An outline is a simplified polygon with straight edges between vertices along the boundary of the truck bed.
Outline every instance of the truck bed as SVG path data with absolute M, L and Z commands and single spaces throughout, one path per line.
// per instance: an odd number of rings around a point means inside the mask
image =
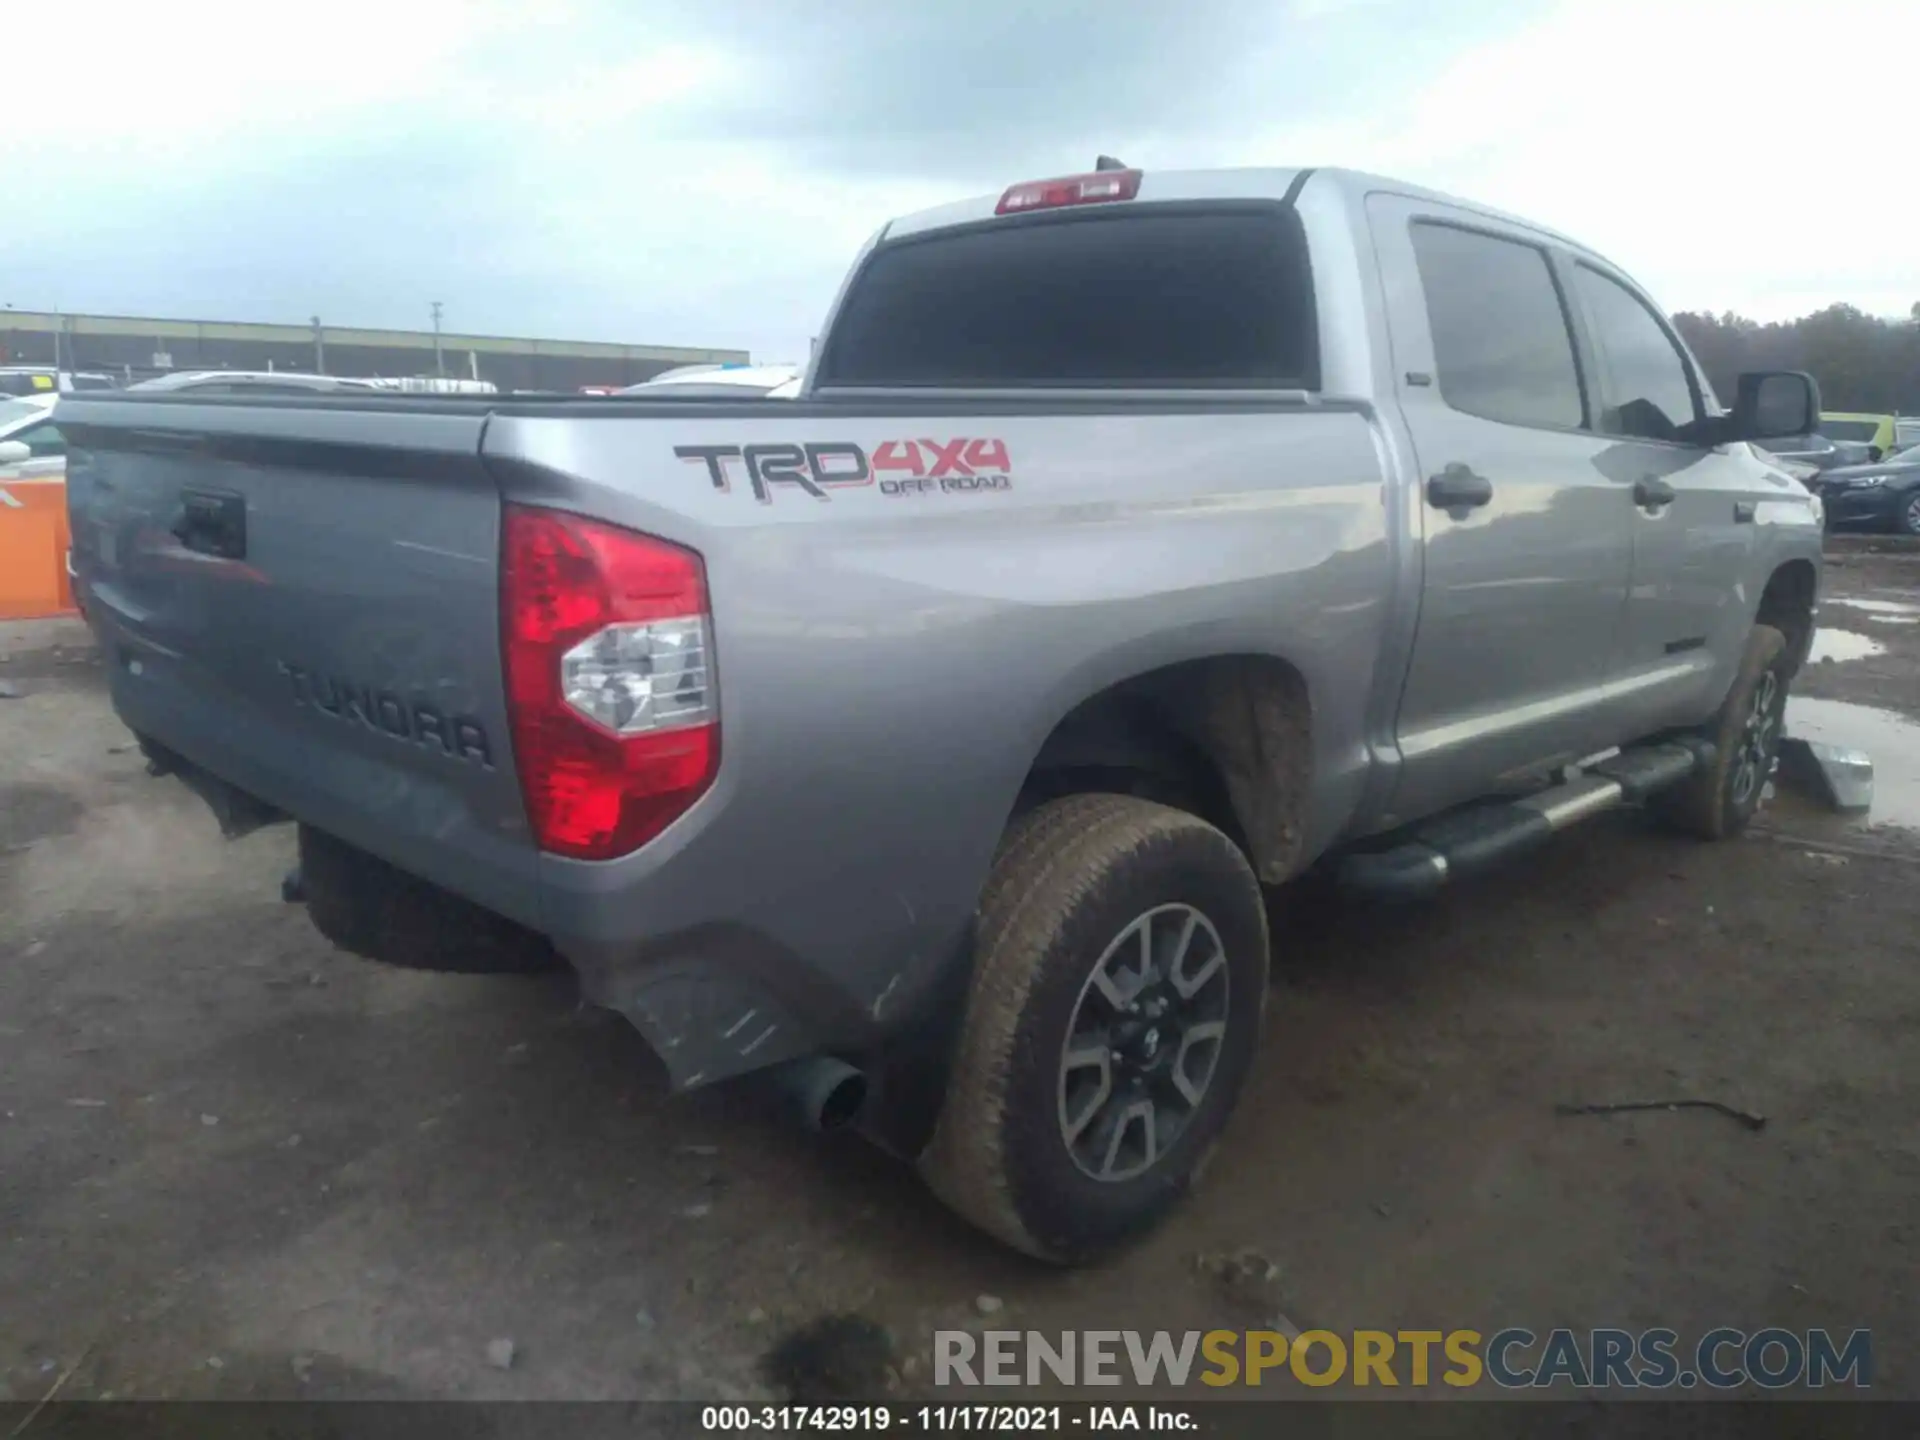
M 117 710 L 143 739 L 314 830 L 551 939 L 599 998 L 635 1018 L 683 1085 L 876 1033 L 909 1008 L 964 939 L 980 879 L 1038 745 L 1079 698 L 1130 675 L 1204 654 L 1288 655 L 1312 683 L 1321 774 L 1303 844 L 1320 844 L 1351 816 L 1366 778 L 1375 686 L 1350 657 L 1379 653 L 1392 624 L 1393 506 L 1376 419 L 1363 407 L 1281 393 L 1232 400 L 1028 398 L 667 401 L 608 397 L 516 404 L 493 397 L 298 398 L 78 397 L 65 404 L 77 579 L 106 649 Z M 713 788 L 654 841 L 622 859 L 588 862 L 542 852 L 533 841 L 515 762 L 501 658 L 500 561 L 504 505 L 576 512 L 698 552 L 710 595 L 722 758 Z M 750 1033 L 718 1042 L 720 1022 L 751 1010 Z

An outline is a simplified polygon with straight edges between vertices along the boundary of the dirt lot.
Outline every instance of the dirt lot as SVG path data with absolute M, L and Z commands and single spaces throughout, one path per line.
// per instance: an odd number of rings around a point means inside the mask
M 1352 908 L 1302 893 L 1281 906 L 1272 1030 L 1244 1108 L 1199 1193 L 1163 1233 L 1105 1269 L 1062 1275 L 1010 1258 L 951 1219 L 900 1169 L 855 1141 L 801 1136 L 752 1094 L 722 1090 L 668 1102 L 661 1070 L 622 1020 L 579 1007 L 564 982 L 394 973 L 333 953 L 276 893 L 291 850 L 284 830 L 224 845 L 203 808 L 173 782 L 149 779 L 111 712 L 83 631 L 0 626 L 0 756 L 0 1363 L 0 1399 L 36 1400 L 65 1374 L 67 1397 L 298 1395 L 713 1398 L 770 1393 L 761 1360 L 794 1327 L 831 1312 L 870 1316 L 894 1336 L 909 1391 L 924 1384 L 933 1329 L 982 1322 L 983 1295 L 1001 1302 L 994 1326 L 1188 1328 L 1287 1319 L 1302 1327 L 1672 1326 L 1688 1338 L 1714 1325 L 1873 1328 L 1879 1393 L 1919 1397 L 1920 1258 L 1920 837 L 1842 822 L 1781 797 L 1761 834 L 1717 848 L 1663 837 L 1629 814 L 1578 830 L 1505 875 L 1400 914 Z M 1830 574 L 1823 626 L 1872 641 L 1877 653 L 1811 667 L 1800 693 L 1920 714 L 1919 555 L 1853 548 Z M 1883 717 L 1824 706 L 1822 724 L 1872 736 L 1892 819 L 1919 757 Z M 1715 1098 L 1769 1117 L 1758 1134 L 1705 1110 L 1567 1119 L 1553 1104 L 1676 1097 Z M 1279 1267 L 1275 1280 L 1233 1288 L 1194 1259 L 1250 1247 Z M 511 1368 L 488 1365 L 489 1341 L 514 1341 Z

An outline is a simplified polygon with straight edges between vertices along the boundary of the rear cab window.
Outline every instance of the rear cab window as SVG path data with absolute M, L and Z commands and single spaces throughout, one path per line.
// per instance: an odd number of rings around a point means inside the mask
M 1105 388 L 1318 389 L 1319 369 L 1311 276 L 1304 234 L 1291 207 L 1259 202 L 1232 205 L 1116 207 L 1109 211 L 999 220 L 881 244 L 856 275 L 821 356 L 818 384 L 830 386 L 990 388 L 1007 387 Z

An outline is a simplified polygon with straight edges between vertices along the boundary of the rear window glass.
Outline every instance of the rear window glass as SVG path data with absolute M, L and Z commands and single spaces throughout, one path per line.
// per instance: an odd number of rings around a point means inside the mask
M 1318 378 L 1310 277 L 1298 218 L 1289 210 L 1263 207 L 1238 211 L 1128 214 L 997 224 L 884 246 L 870 258 L 848 295 L 821 361 L 821 383 L 875 386 L 976 386 L 1317 388 Z

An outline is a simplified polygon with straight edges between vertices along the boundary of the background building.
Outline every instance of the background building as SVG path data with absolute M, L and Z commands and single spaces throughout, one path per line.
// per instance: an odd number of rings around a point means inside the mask
M 318 321 L 302 326 L 0 310 L 0 364 L 59 365 L 66 370 L 105 370 L 127 381 L 180 370 L 284 370 L 370 377 L 445 376 L 489 381 L 501 389 L 576 390 L 586 386 L 627 386 L 677 366 L 699 363 L 747 363 L 747 350 L 638 345 L 325 326 Z

